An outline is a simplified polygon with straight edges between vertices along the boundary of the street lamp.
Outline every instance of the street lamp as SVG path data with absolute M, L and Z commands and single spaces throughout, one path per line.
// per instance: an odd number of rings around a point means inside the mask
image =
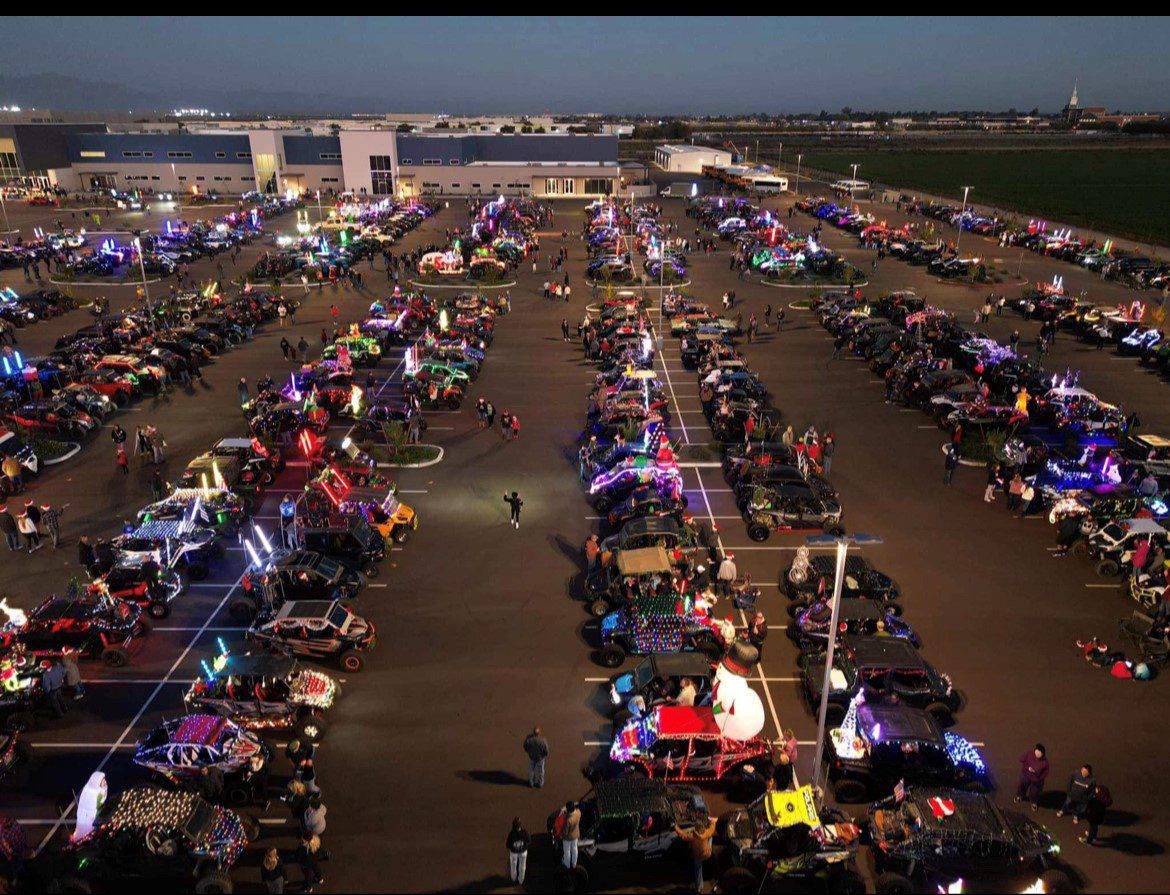
M 800 169 L 802 158 L 802 154 L 797 154 L 796 181 L 796 194 L 799 195 L 800 179 Z
M 153 316 L 144 264 L 143 252 L 140 239 L 136 237 L 133 244 L 135 247 L 139 258 L 143 292 L 151 322 L 152 330 L 154 327 L 155 321 Z
M 0 186 L 0 208 L 3 212 L 5 232 L 10 233 L 12 232 L 8 218 L 5 199 L 4 196 L 5 190 L 4 186 Z
M 852 176 L 849 187 L 850 205 L 852 205 L 854 200 L 854 191 L 857 178 L 857 172 L 860 166 L 857 162 L 852 165 Z
M 970 186 L 963 186 L 964 196 L 962 209 L 959 220 L 958 234 L 956 238 L 956 243 L 955 250 L 957 256 L 959 249 L 963 227 L 963 221 L 966 210 L 969 191 L 973 188 Z
M 830 622 L 827 634 L 827 645 L 821 699 L 819 708 L 817 734 L 812 785 L 816 791 L 820 784 L 822 772 L 827 714 L 842 592 L 845 573 L 845 562 L 850 547 L 882 544 L 880 536 L 858 533 L 851 535 L 838 535 L 824 534 L 808 536 L 807 543 L 812 547 L 836 546 L 836 560 Z

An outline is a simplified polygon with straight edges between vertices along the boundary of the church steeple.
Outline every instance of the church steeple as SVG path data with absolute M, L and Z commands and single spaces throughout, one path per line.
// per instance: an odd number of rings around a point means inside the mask
M 1068 109 L 1076 109 L 1078 106 L 1078 80 L 1074 80 L 1074 86 L 1068 105 Z

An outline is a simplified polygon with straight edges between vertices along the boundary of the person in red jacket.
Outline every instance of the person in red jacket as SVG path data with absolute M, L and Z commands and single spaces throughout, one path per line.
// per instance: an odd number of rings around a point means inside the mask
M 1020 759 L 1021 771 L 1015 801 L 1020 802 L 1026 799 L 1030 802 L 1033 811 L 1037 810 L 1039 797 L 1050 768 L 1045 747 L 1041 744 L 1037 744 L 1033 749 L 1023 754 Z

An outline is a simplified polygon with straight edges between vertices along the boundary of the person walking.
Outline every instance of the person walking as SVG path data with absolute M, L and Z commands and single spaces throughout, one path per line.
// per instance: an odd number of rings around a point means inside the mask
M 544 784 L 546 762 L 549 755 L 549 747 L 547 741 L 543 736 L 541 728 L 537 725 L 525 739 L 523 745 L 524 750 L 530 762 L 529 787 L 534 788 L 542 788 Z
M 566 318 L 562 318 L 561 325 L 562 339 L 565 343 L 571 341 L 570 336 L 570 330 L 568 322 Z
M 513 820 L 511 828 L 506 839 L 509 861 L 509 873 L 511 881 L 516 885 L 523 886 L 525 880 L 527 859 L 530 842 L 530 835 L 521 822 L 520 818 L 516 816 Z
M 1020 759 L 1021 770 L 1015 800 L 1018 804 L 1026 799 L 1030 802 L 1033 811 L 1037 810 L 1039 797 L 1050 769 L 1049 762 L 1046 755 L 1046 750 L 1043 744 L 1037 744 L 1034 748 L 1024 753 Z
M 795 765 L 798 758 L 798 742 L 792 728 L 783 728 L 782 737 L 776 744 L 773 751 L 773 779 L 777 789 L 784 790 L 791 789 L 795 779 Z
M 307 361 L 307 355 L 309 344 L 302 335 L 299 340 L 296 347 L 299 356 L 299 360 L 303 363 Z
M 65 668 L 60 662 L 51 661 L 49 667 L 45 669 L 42 675 L 42 687 L 46 701 L 57 719 L 62 718 L 68 712 L 68 706 L 64 700 L 63 689 L 65 681 Z
M 292 349 L 292 347 L 287 338 L 282 336 L 279 344 L 285 361 L 290 360 L 290 356 Z
M 700 810 L 691 815 L 691 824 L 687 826 L 674 825 L 674 830 L 678 839 L 687 845 L 692 860 L 694 888 L 696 892 L 702 892 L 704 884 L 703 873 L 704 862 L 712 856 L 711 841 L 714 835 L 716 826 L 715 821 L 704 811 Z
M 599 536 L 595 533 L 589 536 L 584 546 L 584 551 L 586 562 L 586 569 L 588 573 L 592 573 L 596 568 L 601 551 Z
M 320 868 L 320 861 L 322 860 L 320 838 L 306 834 L 302 839 L 295 853 L 295 858 L 302 871 L 304 879 L 302 891 L 306 893 L 312 893 L 316 886 L 323 884 L 325 880 Z
M 324 835 L 327 825 L 327 807 L 322 801 L 319 794 L 310 795 L 309 803 L 302 817 L 302 828 L 306 834 L 316 837 L 320 837 Z
M 276 848 L 269 848 L 265 854 L 261 869 L 261 879 L 268 895 L 283 895 L 288 879 L 287 872 Z
M 1085 817 L 1088 827 L 1087 832 L 1080 837 L 1081 842 L 1092 845 L 1097 841 L 1100 824 L 1104 821 L 1107 810 L 1113 803 L 1110 791 L 1104 786 L 1097 783 L 1093 788 L 1088 800 L 1085 811 Z
M 510 523 L 514 528 L 518 530 L 521 510 L 524 501 L 519 497 L 518 492 L 514 491 L 509 495 L 505 493 L 503 499 L 510 507 Z
M 989 503 L 994 501 L 995 497 L 995 492 L 1000 484 L 1000 464 L 993 462 L 988 465 L 987 472 L 987 477 L 983 501 Z
M 245 408 L 250 400 L 249 388 L 245 377 L 241 377 L 237 385 L 237 391 L 241 408 Z
M 1057 812 L 1058 818 L 1070 813 L 1074 823 L 1078 823 L 1080 819 L 1084 817 L 1091 795 L 1096 785 L 1095 779 L 1091 765 L 1086 763 L 1070 776 L 1065 799 L 1061 807 Z

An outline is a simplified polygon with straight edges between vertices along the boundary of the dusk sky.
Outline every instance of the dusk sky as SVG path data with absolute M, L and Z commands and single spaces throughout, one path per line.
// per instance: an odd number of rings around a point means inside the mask
M 276 15 L 269 17 L 130 18 L 7 17 L 0 66 L 0 104 L 45 102 L 51 79 L 39 86 L 29 76 L 57 75 L 125 86 L 127 92 L 93 96 L 89 108 L 114 108 L 128 101 L 192 106 L 247 102 L 239 94 L 255 91 L 254 110 L 291 111 L 296 96 L 335 104 L 329 111 L 570 112 L 733 113 L 747 111 L 785 112 L 854 109 L 1059 109 L 1078 78 L 1082 104 L 1150 111 L 1169 109 L 1170 64 L 1166 55 L 1170 26 L 1166 18 L 614 18 L 311 18 Z

